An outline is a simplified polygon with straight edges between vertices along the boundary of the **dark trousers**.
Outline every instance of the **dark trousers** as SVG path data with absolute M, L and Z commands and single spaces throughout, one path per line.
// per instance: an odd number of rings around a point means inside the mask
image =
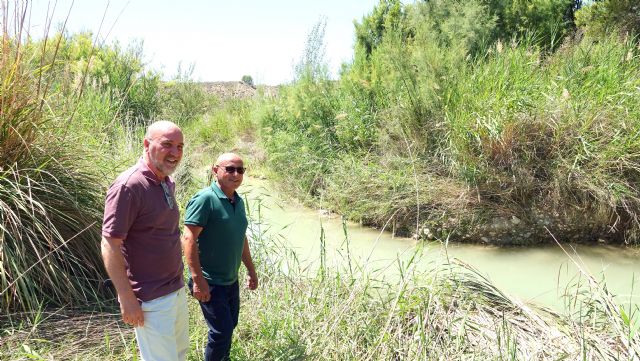
M 201 308 L 209 329 L 208 336 L 208 342 L 204 354 L 206 361 L 228 360 L 231 346 L 233 330 L 238 325 L 239 311 L 239 285 L 237 281 L 234 284 L 225 286 L 217 285 L 209 285 L 211 298 L 208 302 L 200 302 Z M 192 288 L 191 281 L 188 287 Z

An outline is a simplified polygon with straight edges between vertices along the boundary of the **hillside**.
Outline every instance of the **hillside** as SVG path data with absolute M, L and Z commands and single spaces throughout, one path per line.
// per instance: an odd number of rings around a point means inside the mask
M 228 81 L 224 82 L 204 82 L 198 83 L 203 86 L 206 92 L 218 96 L 221 100 L 234 99 L 243 99 L 253 97 L 261 93 L 266 96 L 273 97 L 277 95 L 278 91 L 278 86 L 273 86 L 263 85 L 253 86 L 241 81 Z

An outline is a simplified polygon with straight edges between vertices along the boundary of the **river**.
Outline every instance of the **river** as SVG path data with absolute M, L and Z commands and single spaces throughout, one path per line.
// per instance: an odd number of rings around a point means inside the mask
M 310 209 L 288 200 L 270 188 L 266 181 L 251 178 L 246 180 L 241 190 L 254 217 L 259 213 L 261 231 L 280 240 L 294 251 L 303 266 L 313 269 L 319 265 L 323 242 L 328 266 L 349 264 L 362 265 L 374 274 L 392 278 L 399 275 L 399 263 L 406 263 L 417 253 L 415 268 L 425 270 L 450 258 L 456 258 L 474 267 L 505 293 L 518 299 L 560 310 L 564 308 L 562 295 L 569 286 L 581 278 L 577 265 L 599 280 L 605 280 L 608 290 L 614 294 L 619 305 L 638 307 L 640 303 L 640 250 L 606 245 L 563 245 L 564 251 L 557 245 L 533 247 L 499 247 L 483 245 L 431 242 L 418 242 L 410 238 L 394 237 L 389 233 L 347 222 L 345 231 L 341 218 L 326 212 Z

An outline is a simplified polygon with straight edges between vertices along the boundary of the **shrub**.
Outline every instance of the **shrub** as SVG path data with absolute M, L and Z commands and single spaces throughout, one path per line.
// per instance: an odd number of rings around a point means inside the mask
M 162 91 L 163 107 L 162 116 L 179 124 L 184 125 L 201 118 L 209 109 L 213 100 L 208 96 L 203 88 L 192 80 L 193 65 L 184 71 L 179 66 L 177 74 L 172 81 L 166 83 Z
M 61 37 L 60 51 L 56 61 L 61 64 L 62 74 L 66 79 L 55 85 L 65 90 L 64 95 L 73 98 L 72 93 L 78 89 L 82 89 L 81 94 L 85 91 L 94 90 L 106 95 L 109 106 L 113 108 L 115 118 L 136 126 L 144 125 L 147 120 L 153 119 L 160 113 L 162 104 L 159 96 L 160 80 L 160 73 L 144 70 L 144 65 L 142 57 L 143 49 L 141 42 L 134 43 L 123 49 L 118 42 L 109 45 L 94 43 L 90 31 L 67 36 L 62 34 L 55 35 Z
M 335 156 L 338 145 L 335 125 L 339 100 L 336 95 L 337 84 L 329 79 L 328 67 L 324 58 L 324 22 L 318 22 L 310 32 L 302 59 L 296 66 L 296 82 L 281 89 L 278 97 L 272 104 L 261 120 L 261 138 L 264 146 L 269 153 L 268 161 L 271 169 L 289 169 L 289 174 L 273 173 L 274 177 L 282 180 L 284 185 L 297 187 L 299 196 L 318 195 L 322 180 L 331 170 L 331 161 Z M 291 158 L 298 159 L 292 166 Z
M 612 32 L 618 32 L 622 35 L 627 35 L 636 36 L 640 35 L 640 5 L 637 1 L 631 0 L 604 0 L 602 1 L 596 1 L 580 9 L 576 14 L 576 21 L 577 25 L 585 29 L 588 34 L 596 37 L 606 35 Z
M 254 82 L 252 77 L 249 75 L 243 75 L 241 79 L 241 81 L 248 85 L 252 86 L 252 87 L 254 86 Z

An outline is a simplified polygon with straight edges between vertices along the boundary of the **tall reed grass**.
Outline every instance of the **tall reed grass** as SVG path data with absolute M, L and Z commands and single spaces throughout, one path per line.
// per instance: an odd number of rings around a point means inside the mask
M 97 246 L 102 192 L 98 175 L 90 169 L 90 156 L 81 145 L 65 136 L 66 123 L 56 118 L 59 114 L 54 74 L 58 67 L 56 55 L 61 42 L 46 38 L 38 43 L 33 42 L 27 32 L 26 24 L 30 4 L 21 2 L 2 2 L 2 46 L 0 50 L 0 183 L 0 307 L 3 313 L 18 310 L 28 311 L 38 309 L 44 305 L 80 305 L 99 298 L 101 282 L 105 275 Z M 44 54 L 55 54 L 51 58 Z

